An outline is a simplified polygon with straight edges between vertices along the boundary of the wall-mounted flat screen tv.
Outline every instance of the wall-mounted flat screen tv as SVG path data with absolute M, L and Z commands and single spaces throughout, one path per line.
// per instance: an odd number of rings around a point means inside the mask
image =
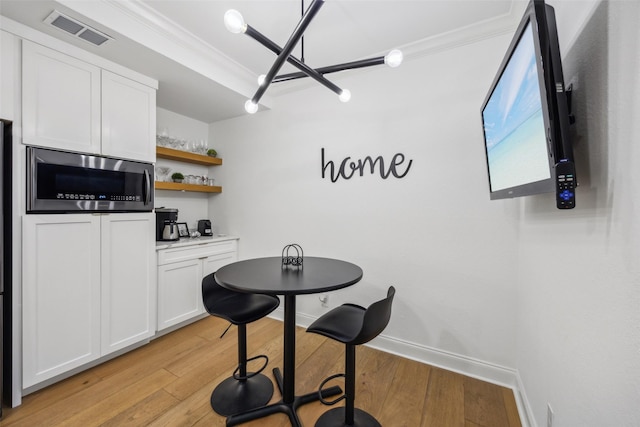
M 488 93 L 481 110 L 490 193 L 490 199 L 501 199 L 555 191 L 554 165 L 563 159 L 573 161 L 569 136 L 569 117 L 556 26 L 554 9 L 541 0 L 532 0 L 528 6 Z

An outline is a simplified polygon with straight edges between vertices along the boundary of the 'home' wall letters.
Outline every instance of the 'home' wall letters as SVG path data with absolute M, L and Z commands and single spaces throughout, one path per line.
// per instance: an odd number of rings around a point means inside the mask
M 330 160 L 325 163 L 325 149 L 321 148 L 322 178 L 325 179 L 325 174 L 329 169 L 329 176 L 332 182 L 336 182 L 341 177 L 347 180 L 352 178 L 357 170 L 359 172 L 359 176 L 363 176 L 366 168 L 368 167 L 370 174 L 375 174 L 376 163 L 379 167 L 379 174 L 383 179 L 387 179 L 391 173 L 395 178 L 403 178 L 408 172 L 412 164 L 412 159 L 410 159 L 403 172 L 397 168 L 405 162 L 405 156 L 401 152 L 394 155 L 386 171 L 383 157 L 379 156 L 374 160 L 369 156 L 355 161 L 351 161 L 351 157 L 344 158 L 337 169 L 333 161 Z

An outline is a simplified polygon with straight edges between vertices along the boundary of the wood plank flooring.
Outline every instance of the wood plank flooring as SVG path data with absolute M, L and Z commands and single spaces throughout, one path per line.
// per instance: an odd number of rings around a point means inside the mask
M 43 426 L 225 426 L 225 418 L 216 414 L 209 405 L 210 394 L 217 384 L 230 375 L 237 362 L 236 329 L 232 328 L 221 340 L 220 336 L 228 324 L 220 319 L 209 317 L 157 339 L 145 346 L 25 397 L 20 407 L 5 410 L 4 418 L 0 423 L 2 427 Z M 357 349 L 357 371 L 356 406 L 372 414 L 386 427 L 512 427 L 521 426 L 512 390 L 359 345 Z M 344 349 L 342 345 L 319 335 L 307 333 L 300 327 L 297 334 L 296 389 L 300 394 L 314 390 L 325 377 L 344 370 Z M 282 365 L 282 322 L 266 318 L 247 326 L 249 355 L 266 354 L 271 358 L 269 366 L 264 372 L 275 382 L 270 369 Z M 305 426 L 313 426 L 317 418 L 329 408 L 318 402 L 301 407 L 298 414 Z M 244 425 L 251 427 L 285 427 L 291 425 L 284 414 L 277 414 Z M 276 388 L 272 401 L 281 400 Z

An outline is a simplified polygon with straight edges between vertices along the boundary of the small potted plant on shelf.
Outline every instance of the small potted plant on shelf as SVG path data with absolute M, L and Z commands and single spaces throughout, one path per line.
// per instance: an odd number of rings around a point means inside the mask
M 171 174 L 171 176 L 172 180 L 177 183 L 182 183 L 184 178 L 184 176 L 182 173 L 178 172 Z
M 214 149 L 208 149 L 207 151 L 207 155 L 211 157 L 216 157 L 217 155 L 217 151 Z

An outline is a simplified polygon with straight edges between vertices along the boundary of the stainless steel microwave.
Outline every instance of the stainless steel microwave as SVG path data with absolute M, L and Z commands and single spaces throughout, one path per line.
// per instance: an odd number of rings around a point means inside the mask
M 154 206 L 153 184 L 154 168 L 153 164 L 98 156 L 33 147 L 27 147 L 27 213 L 107 212 L 143 212 L 152 211 Z

